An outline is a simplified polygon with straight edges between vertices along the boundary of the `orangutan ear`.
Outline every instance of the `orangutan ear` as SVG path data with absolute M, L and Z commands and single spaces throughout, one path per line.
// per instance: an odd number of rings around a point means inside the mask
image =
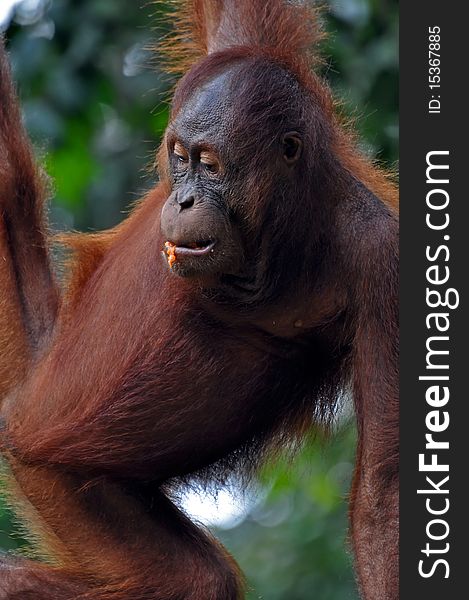
M 281 144 L 282 142 L 282 150 L 283 158 L 287 165 L 292 166 L 299 160 L 302 154 L 303 148 L 303 141 L 299 133 L 295 131 L 291 131 L 282 135 Z

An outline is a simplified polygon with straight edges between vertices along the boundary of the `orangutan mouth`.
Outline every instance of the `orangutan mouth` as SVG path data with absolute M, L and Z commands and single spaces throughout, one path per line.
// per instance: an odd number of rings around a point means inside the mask
M 170 268 L 172 268 L 174 264 L 178 259 L 203 257 L 214 251 L 215 241 L 211 240 L 201 241 L 174 244 L 174 242 L 167 241 L 164 245 L 164 251 L 167 257 Z

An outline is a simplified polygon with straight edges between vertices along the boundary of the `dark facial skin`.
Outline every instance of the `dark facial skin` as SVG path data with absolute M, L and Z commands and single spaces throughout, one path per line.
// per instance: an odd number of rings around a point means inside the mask
M 175 259 L 169 261 L 172 271 L 179 276 L 204 278 L 222 275 L 236 275 L 243 272 L 246 250 L 237 213 L 245 200 L 243 192 L 245 179 L 249 176 L 249 157 L 239 160 L 236 150 L 246 142 L 241 138 L 250 136 L 251 142 L 255 144 L 256 130 L 245 127 L 243 132 L 238 126 L 236 116 L 236 79 L 234 73 L 225 73 L 212 79 L 192 95 L 168 127 L 166 140 L 173 189 L 161 212 L 161 228 L 163 239 L 172 244 Z M 279 131 L 279 143 L 276 149 L 279 158 L 289 167 L 295 163 L 301 152 L 301 141 L 298 135 L 293 133 L 286 135 Z M 169 259 L 167 248 L 164 255 Z

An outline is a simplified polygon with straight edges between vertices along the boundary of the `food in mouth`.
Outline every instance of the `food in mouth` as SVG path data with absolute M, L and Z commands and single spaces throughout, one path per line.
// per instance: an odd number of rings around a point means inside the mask
M 165 251 L 167 255 L 168 263 L 169 267 L 172 268 L 177 259 L 176 254 L 176 245 L 171 242 L 167 241 L 166 241 L 164 245 L 165 247 Z
M 165 241 L 163 250 L 167 258 L 168 264 L 171 269 L 177 260 L 182 261 L 186 259 L 197 259 L 212 253 L 215 245 L 215 241 L 200 241 L 187 243 L 179 245 L 169 241 Z

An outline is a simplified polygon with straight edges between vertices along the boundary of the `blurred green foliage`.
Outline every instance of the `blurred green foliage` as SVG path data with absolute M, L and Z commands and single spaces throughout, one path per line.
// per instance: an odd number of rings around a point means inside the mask
M 358 596 L 355 589 L 351 555 L 348 551 L 346 505 L 353 465 L 353 451 L 356 431 L 351 427 L 345 427 L 329 441 L 308 444 L 294 461 L 286 460 L 274 464 L 263 471 L 261 480 L 268 490 L 267 499 L 254 509 L 244 522 L 231 530 L 216 533 L 236 557 L 247 578 L 250 589 L 248 600 L 261 598 L 267 600 L 356 600 Z
M 158 14 L 165 9 L 148 3 L 123 0 L 26 0 L 18 4 L 16 14 L 7 31 L 15 77 L 19 85 L 26 125 L 53 180 L 54 194 L 50 217 L 54 228 L 94 230 L 111 226 L 123 219 L 123 212 L 153 181 L 153 156 L 167 122 L 170 79 L 162 74 L 148 46 L 165 32 Z M 251 587 L 250 598 L 277 600 L 344 600 L 357 598 L 349 556 L 345 542 L 347 532 L 346 503 L 353 461 L 354 431 L 349 426 L 327 445 L 310 444 L 294 463 L 286 462 L 266 469 L 261 478 L 269 491 L 266 499 L 241 525 L 218 533 L 243 567 Z M 328 0 L 324 16 L 326 29 L 332 34 L 324 44 L 324 74 L 342 100 L 344 112 L 355 118 L 365 151 L 393 167 L 397 159 L 398 137 L 398 63 L 397 54 L 398 0 Z M 0 503 L 0 548 L 13 549 L 22 541 L 13 537 L 10 516 Z

